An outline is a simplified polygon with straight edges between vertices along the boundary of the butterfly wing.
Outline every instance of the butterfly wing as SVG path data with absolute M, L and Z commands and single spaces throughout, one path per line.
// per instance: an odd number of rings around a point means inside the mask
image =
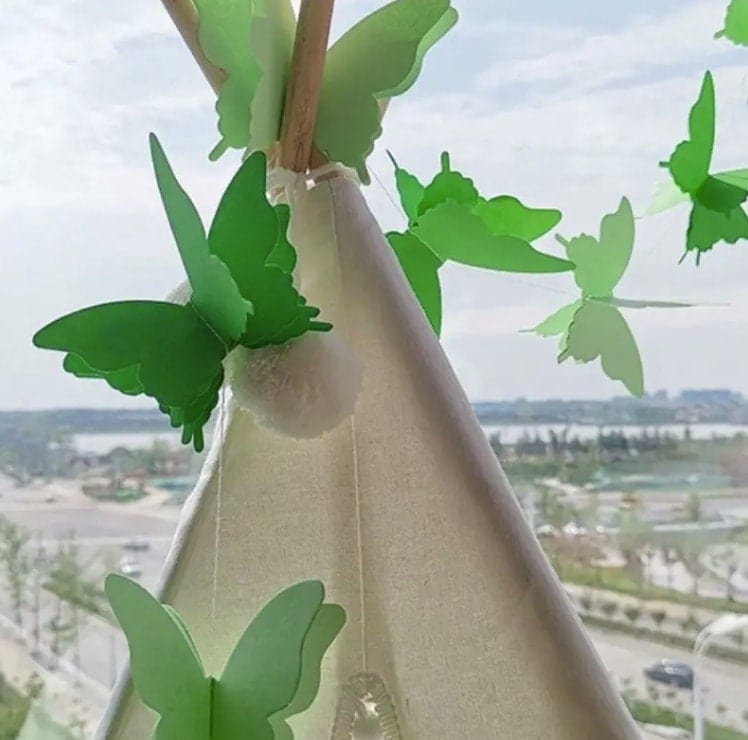
M 467 206 L 452 200 L 448 200 L 419 217 L 418 223 L 411 229 L 413 233 L 442 260 L 451 260 L 462 264 L 501 271 L 524 273 L 552 273 L 570 271 L 574 265 L 567 260 L 540 252 L 522 239 L 510 236 L 492 234 L 485 225 L 484 221 Z
M 386 237 L 396 256 L 411 287 L 436 335 L 440 335 L 442 320 L 442 297 L 438 271 L 444 262 L 438 257 L 411 232 L 402 233 L 390 232 Z
M 473 210 L 483 221 L 490 232 L 494 234 L 512 236 L 530 242 L 539 238 L 555 227 L 561 219 L 561 212 L 555 209 L 544 209 L 530 208 L 513 196 L 503 195 L 488 199 L 479 199 Z
M 635 234 L 634 216 L 629 201 L 623 197 L 616 212 L 604 216 L 601 222 L 599 239 L 583 234 L 568 241 L 559 239 L 564 244 L 568 257 L 575 264 L 574 271 L 575 280 L 585 296 L 602 297 L 611 295 L 624 273 L 629 263 L 633 249 Z
M 691 202 L 690 196 L 682 191 L 671 178 L 669 181 L 658 183 L 653 198 L 645 211 L 642 215 L 646 217 L 660 213 L 682 204 Z
M 584 301 L 575 313 L 567 334 L 565 344 L 557 361 L 562 362 L 570 357 L 579 362 L 587 363 L 600 358 L 603 371 L 612 379 L 622 382 L 632 395 L 641 396 L 644 392 L 642 363 L 637 345 L 628 325 L 620 312 L 616 307 L 595 301 Z
M 258 614 L 239 640 L 214 688 L 212 736 L 217 738 L 230 737 L 250 737 L 254 740 L 274 740 L 273 730 L 268 718 L 290 705 L 300 686 L 305 642 L 312 626 L 319 613 L 324 597 L 324 588 L 319 581 L 308 581 L 294 585 L 274 597 Z
M 707 71 L 704 76 L 698 98 L 690 110 L 688 126 L 689 138 L 679 143 L 673 152 L 667 165 L 675 182 L 682 191 L 694 196 L 708 177 L 713 152 L 715 132 L 715 99 L 713 79 L 711 73 Z
M 734 186 L 743 190 L 748 190 L 748 169 L 742 168 L 718 173 L 713 177 L 716 179 Z
M 605 299 L 594 299 L 619 308 L 641 309 L 650 308 L 681 308 L 692 307 L 696 304 L 690 303 L 652 300 L 626 299 L 610 297 Z
M 255 152 L 244 161 L 222 197 L 209 232 L 209 244 L 211 252 L 227 265 L 242 296 L 253 305 L 254 312 L 247 319 L 245 331 L 240 339 L 240 343 L 250 348 L 285 342 L 310 330 L 328 330 L 331 325 L 313 320 L 319 315 L 319 309 L 307 305 L 305 300 L 294 288 L 292 275 L 278 266 L 279 262 L 285 267 L 289 264 L 288 250 L 294 250 L 287 239 L 288 211 L 283 208 L 274 209 L 266 199 L 266 159 L 263 153 Z
M 410 226 L 414 223 L 418 215 L 419 206 L 424 196 L 425 186 L 411 173 L 398 165 L 392 154 L 388 151 L 388 155 L 394 167 L 396 184 L 402 207 Z
M 122 576 L 111 574 L 106 579 L 105 590 L 113 611 L 126 636 L 130 652 L 130 673 L 132 682 L 142 701 L 161 716 L 154 735 L 159 740 L 204 740 L 210 736 L 211 692 L 211 680 L 205 676 L 199 657 L 185 628 L 173 611 L 161 604 L 138 584 Z
M 363 182 L 369 182 L 365 161 L 381 131 L 379 101 L 401 94 L 411 87 L 417 78 L 426 52 L 457 22 L 457 12 L 450 6 L 450 0 L 395 0 L 366 17 L 343 35 L 328 52 L 314 138 L 316 145 L 332 161 L 341 162 L 356 169 Z
M 181 440 L 183 444 L 192 444 L 196 452 L 201 452 L 204 448 L 204 440 L 203 427 L 207 424 L 214 409 L 218 403 L 220 391 L 223 383 L 224 375 L 222 366 L 211 383 L 205 391 L 186 407 L 173 407 L 161 406 L 161 411 L 169 416 L 171 425 L 176 428 L 182 428 L 182 435 Z
M 719 242 L 735 243 L 742 239 L 748 239 L 748 218 L 742 207 L 738 207 L 726 213 L 709 209 L 698 203 L 694 203 L 690 215 L 686 241 L 686 250 L 696 250 L 697 255 L 710 249 Z
M 143 387 L 138 377 L 138 366 L 127 367 L 113 372 L 104 372 L 98 371 L 91 367 L 78 355 L 69 354 L 64 357 L 63 367 L 66 371 L 80 378 L 98 378 L 103 379 L 113 388 L 127 395 L 139 395 L 143 393 Z
M 185 306 L 162 302 L 142 301 L 126 301 L 99 305 L 84 309 L 58 319 L 37 332 L 33 340 L 37 347 L 67 352 L 64 369 L 80 377 L 101 377 L 118 390 L 132 394 L 145 394 L 156 399 L 162 407 L 188 409 L 212 391 L 222 373 L 222 362 L 227 348 L 190 304 Z
M 335 604 L 322 604 L 308 632 L 302 648 L 301 671 L 298 687 L 291 703 L 282 710 L 269 718 L 274 734 L 274 740 L 294 740 L 293 732 L 287 723 L 287 719 L 303 712 L 311 706 L 318 692 L 321 681 L 321 666 L 324 655 L 345 624 L 346 615 L 342 607 Z
M 277 141 L 287 76 L 290 62 L 295 24 L 294 12 L 290 0 L 196 0 L 195 5 L 198 12 L 198 41 L 208 60 L 225 72 L 226 78 L 219 88 L 216 106 L 221 140 L 210 155 L 213 160 L 219 158 L 229 147 L 267 149 Z
M 288 239 L 288 232 L 290 224 L 290 207 L 286 204 L 280 203 L 274 206 L 275 213 L 277 218 L 278 230 L 277 242 L 267 257 L 265 265 L 268 267 L 276 267 L 285 274 L 292 275 L 297 263 L 297 255 L 295 249 Z
M 425 188 L 418 207 L 418 215 L 420 216 L 449 200 L 472 207 L 478 202 L 480 196 L 472 180 L 458 171 L 452 170 L 448 152 L 443 152 L 441 156 L 441 170 Z
M 250 28 L 250 45 L 261 69 L 261 76 L 251 102 L 250 137 L 249 148 L 253 150 L 268 150 L 279 140 L 282 115 L 296 27 L 296 19 L 291 0 L 252 0 L 253 18 Z
M 198 311 L 227 343 L 238 340 L 245 331 L 248 313 L 252 311 L 252 305 L 243 299 L 231 273 L 230 266 L 210 252 L 203 225 L 194 205 L 177 180 L 156 135 L 150 134 L 151 155 L 159 190 L 171 229 L 176 241 L 192 290 L 191 302 Z
M 524 331 L 534 333 L 542 337 L 549 337 L 560 336 L 560 344 L 562 351 L 565 347 L 567 333 L 577 311 L 583 303 L 580 300 L 559 309 L 533 328 Z

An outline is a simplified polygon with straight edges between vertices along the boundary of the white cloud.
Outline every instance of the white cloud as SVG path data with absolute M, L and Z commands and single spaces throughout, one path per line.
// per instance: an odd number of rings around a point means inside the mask
M 149 0 L 109 3 L 91 0 L 11 2 L 0 33 L 2 115 L 0 139 L 8 143 L 0 176 L 0 229 L 4 235 L 4 278 L 0 304 L 6 348 L 0 406 L 125 403 L 102 385 L 67 379 L 59 369 L 59 358 L 32 350 L 28 340 L 34 329 L 53 316 L 77 306 L 120 297 L 164 295 L 182 273 L 153 185 L 146 145 L 147 131 L 158 131 L 179 176 L 204 213 L 210 214 L 236 162 L 235 155 L 216 165 L 206 161 L 216 136 L 211 94 L 158 2 Z M 709 37 L 721 21 L 719 4 L 698 1 L 660 18 L 632 17 L 629 23 L 604 34 L 580 27 L 552 27 L 498 18 L 503 9 L 486 4 L 493 16 L 457 29 L 449 43 L 458 56 L 411 93 L 391 106 L 372 166 L 392 193 L 391 167 L 383 149 L 391 148 L 403 165 L 425 178 L 436 172 L 440 150 L 450 149 L 454 165 L 469 173 L 486 195 L 509 191 L 534 205 L 559 207 L 565 212 L 561 232 L 595 231 L 602 213 L 613 210 L 624 192 L 642 207 L 664 174 L 656 165 L 685 133 L 687 115 L 706 65 L 715 63 L 719 108 L 717 167 L 740 166 L 748 131 L 744 57 Z M 748 319 L 744 289 L 748 260 L 745 245 L 717 247 L 697 271 L 691 264 L 678 267 L 687 211 L 682 209 L 641 221 L 634 260 L 619 292 L 627 297 L 729 301 L 731 309 L 692 309 L 682 312 L 627 312 L 642 350 L 650 387 L 718 383 L 747 389 L 744 341 Z M 445 344 L 470 395 L 483 397 L 603 394 L 620 391 L 595 367 L 555 366 L 555 342 L 517 333 L 573 298 L 575 285 L 569 276 L 509 276 L 450 266 L 443 275 L 446 305 Z M 476 68 L 499 30 L 514 57 L 464 80 L 461 68 Z M 366 194 L 385 229 L 402 226 L 402 216 L 376 184 Z M 378 0 L 339 1 L 334 34 L 379 4 Z M 725 360 L 715 369 L 696 348 L 715 353 L 720 346 Z M 559 251 L 552 239 L 540 244 L 547 251 Z
M 557 96 L 569 92 L 569 88 L 577 93 L 611 83 L 635 79 L 643 74 L 666 74 L 669 67 L 689 62 L 696 58 L 729 54 L 731 48 L 722 41 L 722 46 L 708 47 L 709 35 L 722 27 L 724 11 L 723 4 L 703 0 L 681 7 L 677 12 L 660 17 L 649 14 L 634 18 L 622 28 L 605 33 L 585 36 L 569 33 L 560 36 L 556 29 L 536 28 L 534 33 L 542 37 L 547 33 L 549 42 L 544 46 L 557 50 L 532 58 L 524 58 L 508 63 L 503 62 L 490 66 L 479 78 L 479 87 L 484 90 L 497 89 L 508 84 L 562 83 L 564 90 L 555 90 L 551 94 Z

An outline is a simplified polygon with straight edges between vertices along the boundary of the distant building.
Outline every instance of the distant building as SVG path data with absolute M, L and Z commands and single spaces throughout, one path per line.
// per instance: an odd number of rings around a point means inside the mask
M 683 390 L 680 395 L 680 400 L 685 403 L 691 405 L 729 405 L 740 404 L 742 401 L 742 394 L 726 389 L 691 389 L 689 390 Z

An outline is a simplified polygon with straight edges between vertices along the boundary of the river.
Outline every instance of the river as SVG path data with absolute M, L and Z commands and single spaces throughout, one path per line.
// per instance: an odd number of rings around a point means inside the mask
M 93 433 L 77 434 L 73 436 L 74 443 L 79 452 L 93 454 L 104 454 L 117 447 L 138 448 L 150 448 L 156 439 L 173 446 L 179 445 L 179 436 L 178 432 L 166 432 Z M 499 432 L 503 444 L 515 444 L 524 434 L 533 437 L 537 433 L 544 439 L 548 438 L 549 432 L 553 431 L 559 434 L 567 429 L 570 438 L 576 436 L 582 439 L 591 439 L 597 436 L 599 427 L 594 425 L 532 424 L 510 424 L 506 425 L 483 425 L 487 436 Z M 732 437 L 739 433 L 748 434 L 748 426 L 729 424 L 691 424 L 690 428 L 693 439 L 709 439 L 713 437 Z M 636 436 L 646 429 L 651 434 L 657 427 L 661 434 L 669 433 L 677 437 L 682 438 L 686 424 L 669 424 L 660 426 L 612 425 L 606 429 L 624 432 L 628 436 Z

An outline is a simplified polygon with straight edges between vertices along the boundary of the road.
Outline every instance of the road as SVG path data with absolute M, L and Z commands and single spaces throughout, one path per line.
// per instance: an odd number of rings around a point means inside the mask
M 117 566 L 122 554 L 134 555 L 123 549 L 123 545 L 134 536 L 144 537 L 151 545 L 147 551 L 134 553 L 143 572 L 141 582 L 149 589 L 156 584 L 179 515 L 176 507 L 158 505 L 158 499 L 127 504 L 107 504 L 90 501 L 80 494 L 75 485 L 64 485 L 22 491 L 0 485 L 0 514 L 33 531 L 47 553 L 52 554 L 59 544 L 68 540 L 71 530 L 75 531 L 83 562 L 91 563 L 91 573 L 102 572 Z M 641 698 L 648 698 L 648 689 L 642 670 L 664 656 L 691 662 L 689 653 L 616 633 L 590 630 L 592 640 L 619 687 L 634 689 Z M 740 717 L 748 708 L 748 668 L 721 661 L 704 660 L 704 678 L 708 691 L 706 699 L 707 717 L 723 722 L 732 722 L 748 733 L 748 726 Z M 91 618 L 86 621 L 80 647 L 80 664 L 83 671 L 99 684 L 108 688 L 126 656 L 126 644 L 120 632 L 101 619 Z M 690 712 L 692 700 L 689 691 L 671 690 L 659 685 L 659 702 Z M 53 614 L 53 601 L 48 598 L 41 615 L 41 622 L 47 621 Z M 11 615 L 7 596 L 0 591 L 0 613 Z M 717 705 L 727 706 L 726 715 L 720 718 Z M 74 653 L 69 650 L 65 657 L 72 661 Z M 50 490 L 54 492 L 55 500 L 49 502 Z
M 639 698 L 648 699 L 648 685 L 659 693 L 658 701 L 662 704 L 691 713 L 693 700 L 691 690 L 674 689 L 646 680 L 643 672 L 645 667 L 662 658 L 669 658 L 693 664 L 693 657 L 690 652 L 621 634 L 593 629 L 587 629 L 592 641 L 619 687 L 624 688 L 628 685 L 636 691 Z M 705 703 L 706 717 L 723 724 L 732 722 L 748 734 L 748 725 L 742 715 L 748 708 L 748 666 L 707 658 L 700 659 L 699 665 L 702 669 L 701 677 L 705 687 Z M 718 704 L 728 708 L 723 716 L 717 709 Z M 675 694 L 668 698 L 668 693 Z

